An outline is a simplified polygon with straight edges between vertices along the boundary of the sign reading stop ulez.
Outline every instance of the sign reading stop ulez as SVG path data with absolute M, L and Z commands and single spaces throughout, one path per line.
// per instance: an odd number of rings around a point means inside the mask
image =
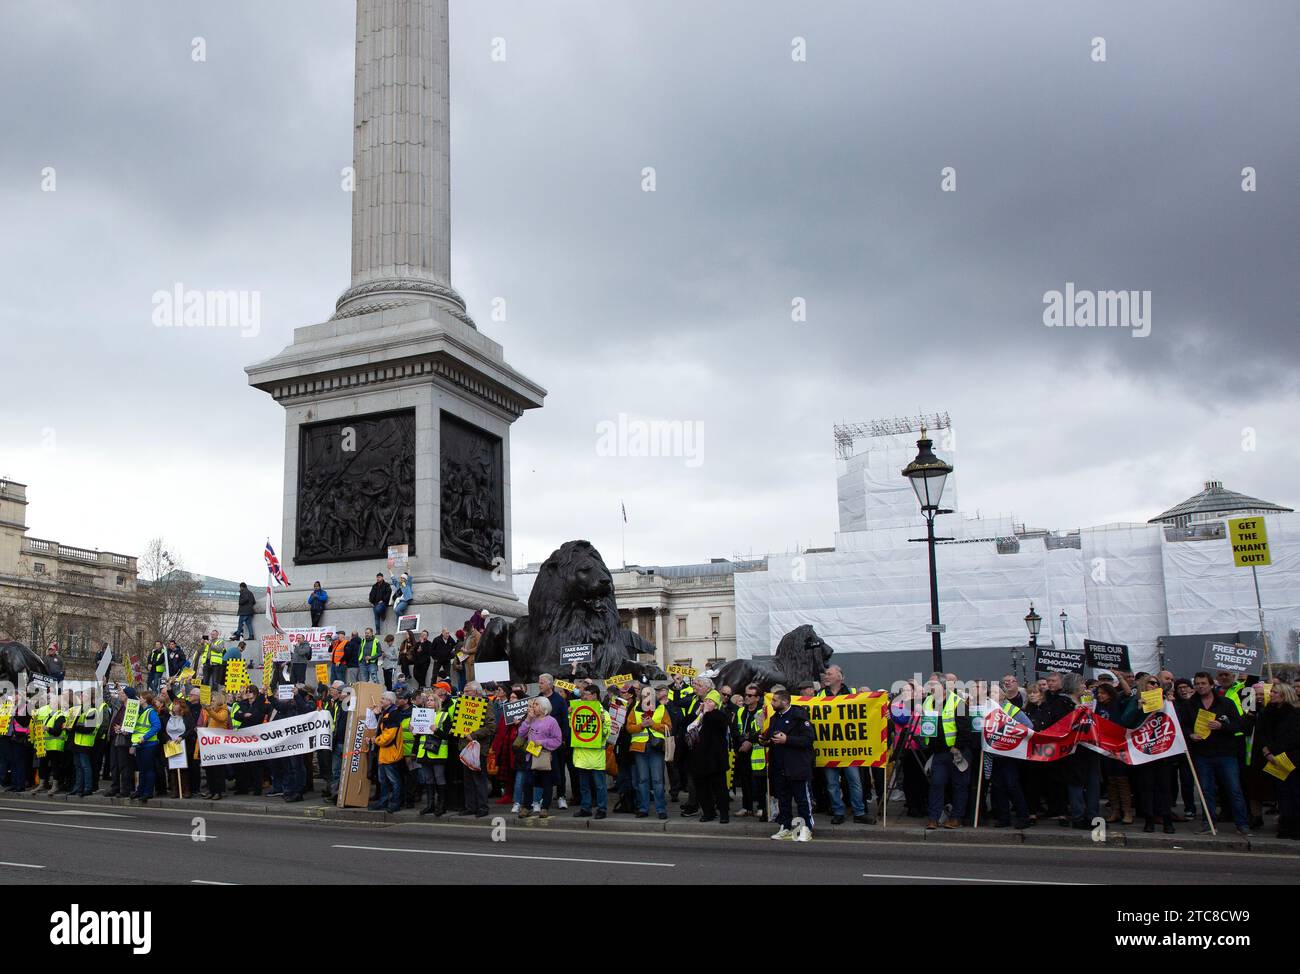
M 1249 517 L 1228 519 L 1229 531 L 1235 565 L 1239 567 L 1266 566 L 1271 564 L 1266 527 L 1263 517 Z

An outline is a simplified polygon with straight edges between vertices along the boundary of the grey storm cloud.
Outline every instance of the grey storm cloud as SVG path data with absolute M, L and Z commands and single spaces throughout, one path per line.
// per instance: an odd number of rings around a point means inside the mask
M 644 6 L 596 0 L 452 0 L 453 278 L 485 333 L 502 342 L 513 365 L 551 390 L 546 407 L 518 423 L 512 443 L 516 552 L 537 558 L 571 535 L 615 543 L 619 497 L 654 532 L 638 541 L 640 560 L 685 560 L 827 539 L 835 524 L 830 422 L 948 407 L 963 434 L 963 497 L 1020 509 L 1055 528 L 1150 513 L 1195 491 L 1208 465 L 1245 478 L 1236 488 L 1291 503 L 1300 498 L 1300 472 L 1283 461 L 1292 423 L 1243 457 L 1234 432 L 1246 421 L 1266 429 L 1296 396 L 1300 133 L 1295 124 L 1300 6 L 1278 2 L 1042 2 L 889 4 L 674 0 Z M 4 360 L 57 380 L 57 387 L 4 409 L 0 446 L 18 455 L 47 425 L 59 429 L 65 453 L 46 477 L 71 476 L 80 443 L 112 446 L 115 477 L 140 480 L 136 524 L 125 518 L 121 547 L 184 531 L 155 513 L 139 460 L 175 441 L 259 468 L 272 486 L 250 498 L 249 538 L 190 541 L 191 561 L 213 573 L 237 574 L 241 552 L 279 525 L 280 407 L 246 385 L 242 369 L 287 345 L 293 327 L 325 319 L 348 282 L 349 200 L 339 181 L 351 157 L 353 0 L 227 0 L 221 4 L 45 0 L 0 8 L 0 125 Z M 700 467 L 596 456 L 594 427 L 622 412 L 704 422 L 707 461 Z M 1043 294 L 1069 282 L 1082 289 L 1152 291 L 1152 334 L 1043 327 Z M 175 285 L 260 292 L 260 333 L 154 328 L 150 296 Z M 1085 483 L 1040 479 L 1063 469 L 1115 471 L 1146 486 L 1105 502 Z M 1027 412 L 1000 399 L 1031 399 L 1038 470 L 1001 484 Z M 45 166 L 56 168 L 58 192 L 40 192 Z M 1241 191 L 1245 166 L 1258 171 L 1258 192 Z M 957 192 L 940 191 L 941 170 L 955 168 Z M 641 192 L 643 168 L 655 168 L 657 191 Z M 793 38 L 806 39 L 807 62 L 791 60 Z M 1090 58 L 1095 36 L 1106 38 L 1106 62 Z M 795 298 L 807 301 L 807 322 L 790 320 Z M 205 40 L 207 61 L 191 60 L 192 38 Z M 492 321 L 493 299 L 505 299 L 508 320 Z M 491 59 L 494 39 L 505 41 L 506 61 Z

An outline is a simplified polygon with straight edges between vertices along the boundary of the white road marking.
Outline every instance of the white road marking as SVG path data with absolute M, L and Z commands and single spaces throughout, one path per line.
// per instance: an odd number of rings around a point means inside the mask
M 192 832 L 168 832 L 149 830 L 100 827 L 79 825 L 68 823 L 56 823 L 44 821 L 27 819 L 0 819 L 0 822 L 41 825 L 51 827 L 124 833 L 147 835 L 156 835 L 192 838 Z M 206 836 L 206 840 L 211 840 L 217 837 L 210 834 Z
M 238 884 L 224 882 L 197 879 L 191 880 L 191 884 L 220 886 L 234 886 Z
M 901 879 L 920 880 L 939 882 L 955 882 L 1001 884 L 1065 886 L 1088 885 L 1096 885 L 1089 883 L 1050 882 L 1035 880 L 1024 880 L 938 876 L 915 875 L 905 874 L 880 874 L 864 873 L 863 878 Z
M 57 810 L 27 809 L 27 813 L 54 816 L 74 816 L 107 817 L 125 818 L 131 816 L 115 813 L 74 810 Z
M 0 862 L 0 866 L 5 866 L 17 868 L 21 868 L 42 869 L 47 868 L 43 865 L 27 864 L 11 862 Z
M 610 860 L 562 857 L 518 855 L 403 848 L 375 847 L 352 845 L 333 845 L 332 848 L 382 852 L 411 853 L 535 861 L 546 861 L 619 865 L 674 868 L 676 863 Z

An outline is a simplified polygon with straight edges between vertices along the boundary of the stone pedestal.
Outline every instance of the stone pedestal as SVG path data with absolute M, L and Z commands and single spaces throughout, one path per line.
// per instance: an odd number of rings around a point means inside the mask
M 276 592 L 277 609 L 284 627 L 310 625 L 305 599 L 317 579 L 331 596 L 323 624 L 362 629 L 374 623 L 366 596 L 378 572 L 386 573 L 386 544 L 402 541 L 412 547 L 409 566 L 421 628 L 456 630 L 476 608 L 513 618 L 527 611 L 514 597 L 511 583 L 509 449 L 510 425 L 524 410 L 541 406 L 545 391 L 506 364 L 501 347 L 435 302 L 415 302 L 387 310 L 341 318 L 295 330 L 294 342 L 274 358 L 247 368 L 250 384 L 272 395 L 286 410 L 283 528 L 280 554 L 293 586 Z M 484 447 L 472 457 L 466 456 L 466 436 Z M 397 624 L 390 612 L 383 631 L 392 632 Z M 449 473 L 448 493 L 442 491 L 443 470 Z M 444 457 L 445 442 L 458 455 Z M 403 440 L 413 422 L 409 445 Z

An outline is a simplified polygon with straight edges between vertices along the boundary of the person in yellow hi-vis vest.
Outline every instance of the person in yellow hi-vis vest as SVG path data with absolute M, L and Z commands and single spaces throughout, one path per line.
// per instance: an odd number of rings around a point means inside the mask
M 654 688 L 648 686 L 642 690 L 641 702 L 630 707 L 626 725 L 631 739 L 630 751 L 634 754 L 637 804 L 636 818 L 647 818 L 650 798 L 650 787 L 653 782 L 656 812 L 660 820 L 667 820 L 667 802 L 664 788 L 665 746 L 666 735 L 673 731 L 665 705 L 657 704 Z
M 92 794 L 92 752 L 95 746 L 99 720 L 99 711 L 92 703 L 90 695 L 77 694 L 74 698 L 70 722 L 71 745 L 69 749 L 74 769 L 74 780 L 71 795 L 82 797 Z
M 570 739 L 574 766 L 578 774 L 581 799 L 581 806 L 574 817 L 593 818 L 593 799 L 595 819 L 605 819 L 607 814 L 606 746 L 612 719 L 599 700 L 599 689 L 595 683 L 588 682 L 581 688 L 579 700 L 571 703 L 569 709 Z
M 742 807 L 737 812 L 737 817 L 752 816 L 768 821 L 767 806 L 766 749 L 758 740 L 764 726 L 764 702 L 761 688 L 756 684 L 750 684 L 744 690 L 743 705 L 737 709 L 735 716 L 733 743 L 735 750 L 735 778 L 740 787 Z

